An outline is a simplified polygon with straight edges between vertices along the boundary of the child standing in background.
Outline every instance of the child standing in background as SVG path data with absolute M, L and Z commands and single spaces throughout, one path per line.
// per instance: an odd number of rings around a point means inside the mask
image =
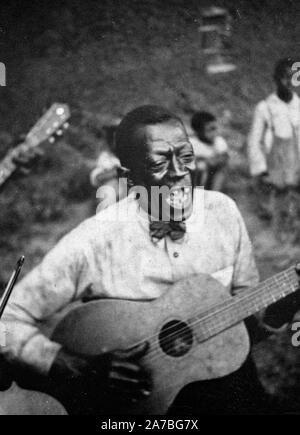
M 199 111 L 192 116 L 191 125 L 195 135 L 190 137 L 190 140 L 193 146 L 196 159 L 197 171 L 197 178 L 196 183 L 199 185 L 203 185 L 206 189 L 211 190 L 222 191 L 226 175 L 226 169 L 229 155 L 228 150 L 228 146 L 224 138 L 218 134 L 218 125 L 216 117 L 212 114 L 204 111 Z
M 300 98 L 293 89 L 293 65 L 295 61 L 291 58 L 285 58 L 279 60 L 275 66 L 273 77 L 275 84 L 274 92 L 258 103 L 255 109 L 251 128 L 248 140 L 248 155 L 250 170 L 253 180 L 254 187 L 256 191 L 258 211 L 262 218 L 264 210 L 271 214 L 274 233 L 280 242 L 293 241 L 298 235 L 298 213 L 300 178 Z

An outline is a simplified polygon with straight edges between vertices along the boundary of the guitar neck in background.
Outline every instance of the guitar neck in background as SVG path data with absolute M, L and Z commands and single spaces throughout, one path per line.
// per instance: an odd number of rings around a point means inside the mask
M 238 295 L 227 301 L 216 306 L 204 314 L 200 315 L 188 320 L 197 328 L 199 341 L 204 341 L 211 337 L 236 324 L 292 293 L 296 291 L 299 287 L 298 276 L 295 271 L 294 266 L 268 279 L 257 286 Z
M 21 151 L 24 152 L 39 145 L 40 145 L 41 141 L 38 137 L 38 132 L 45 122 L 40 120 L 31 130 L 26 137 L 25 141 L 9 151 L 5 157 L 0 163 L 0 186 L 4 184 L 10 177 L 14 172 L 17 168 L 17 166 L 14 162 L 14 158 L 18 156 Z
M 18 149 L 20 147 L 16 147 L 16 148 L 10 151 L 6 156 L 0 163 L 0 186 L 5 183 L 5 182 L 13 173 L 16 170 L 17 166 L 14 162 L 13 160 L 16 155 L 17 155 Z M 23 148 L 23 143 L 22 146 Z
M 46 140 L 50 139 L 54 134 L 60 130 L 60 134 L 62 134 L 62 128 L 68 127 L 66 122 L 70 116 L 70 111 L 67 105 L 59 103 L 54 103 L 32 128 L 27 135 L 25 141 L 10 151 L 0 163 L 0 186 L 10 177 L 17 167 L 13 160 L 22 152 L 25 152 L 31 148 L 36 147 Z

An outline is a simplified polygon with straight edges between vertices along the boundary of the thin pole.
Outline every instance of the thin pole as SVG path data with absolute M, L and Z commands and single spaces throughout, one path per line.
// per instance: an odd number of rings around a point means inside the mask
M 22 267 L 24 262 L 25 258 L 24 256 L 21 256 L 18 261 L 14 270 L 7 284 L 0 302 L 0 320 L 1 318 L 8 301 L 15 284 L 17 280 Z

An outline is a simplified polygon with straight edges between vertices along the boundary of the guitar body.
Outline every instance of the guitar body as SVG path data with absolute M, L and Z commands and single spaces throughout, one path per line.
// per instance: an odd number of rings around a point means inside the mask
M 142 360 L 143 365 L 151 372 L 153 381 L 153 390 L 150 396 L 136 403 L 127 403 L 110 412 L 124 414 L 165 414 L 178 393 L 184 386 L 192 382 L 212 379 L 225 376 L 237 370 L 245 360 L 249 352 L 249 340 L 247 331 L 243 322 L 221 332 L 204 341 L 199 334 L 198 324 L 192 317 L 206 312 L 217 304 L 232 298 L 220 283 L 208 275 L 200 274 L 177 282 L 160 298 L 150 301 L 111 300 L 107 299 L 90 302 L 69 312 L 56 328 L 52 338 L 74 352 L 93 355 L 117 349 L 126 349 L 139 342 L 149 339 L 150 348 Z M 174 333 L 183 326 L 185 333 L 180 335 Z

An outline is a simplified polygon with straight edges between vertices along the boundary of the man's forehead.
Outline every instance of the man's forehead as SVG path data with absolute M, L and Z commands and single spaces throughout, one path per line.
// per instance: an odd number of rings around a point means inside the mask
M 183 140 L 183 141 L 187 139 L 187 135 L 184 127 L 178 120 L 172 120 L 167 122 L 153 125 L 148 125 L 144 127 L 144 136 L 147 144 L 148 143 L 171 142 Z

